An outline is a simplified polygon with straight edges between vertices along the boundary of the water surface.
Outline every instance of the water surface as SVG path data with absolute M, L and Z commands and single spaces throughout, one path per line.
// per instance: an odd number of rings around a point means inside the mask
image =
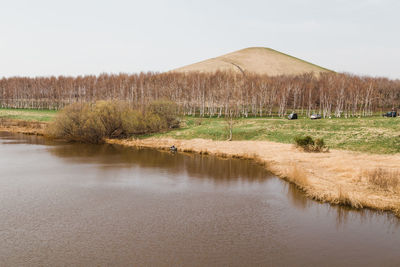
M 174 154 L 147 149 L 141 150 L 110 145 L 92 145 L 53 143 L 39 137 L 0 133 L 0 266 L 103 266 L 107 265 L 122 266 L 288 266 L 400 266 L 400 221 L 390 214 L 367 211 L 362 212 L 336 207 L 306 199 L 298 190 L 249 161 L 232 159 L 226 160 L 213 157 L 189 154 Z

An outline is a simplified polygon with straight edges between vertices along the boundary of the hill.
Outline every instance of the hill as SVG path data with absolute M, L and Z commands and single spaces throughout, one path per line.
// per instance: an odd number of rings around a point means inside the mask
M 330 72 L 330 70 L 324 68 L 297 58 L 269 48 L 257 47 L 252 47 L 237 51 L 221 56 L 196 63 L 172 70 L 174 72 L 207 72 L 226 71 L 245 72 L 261 74 L 266 74 L 271 76 L 284 75 L 294 75 L 313 72 L 315 73 L 326 72 Z

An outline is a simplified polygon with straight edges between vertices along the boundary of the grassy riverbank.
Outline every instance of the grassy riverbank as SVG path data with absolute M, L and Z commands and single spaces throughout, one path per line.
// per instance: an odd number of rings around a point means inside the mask
M 0 108 L 0 118 L 4 118 L 11 119 L 29 121 L 35 121 L 48 122 L 54 119 L 58 111 L 54 110 L 48 110 L 26 109 L 8 109 Z
M 391 154 L 400 153 L 400 118 L 386 118 L 378 116 L 363 118 L 338 118 L 315 120 L 311 120 L 302 116 L 297 120 L 290 121 L 284 118 L 245 118 L 237 119 L 233 129 L 233 140 L 240 141 L 244 140 L 263 141 L 270 141 L 282 143 L 291 144 L 296 136 L 302 136 L 309 135 L 315 138 L 323 138 L 329 147 L 335 149 L 347 150 L 372 153 L 377 154 Z M 219 118 L 196 118 L 187 116 L 182 118 L 181 128 L 164 133 L 143 136 L 142 138 L 152 137 L 182 139 L 191 139 L 198 138 L 216 140 L 222 141 L 227 139 L 227 131 L 225 119 Z M 0 109 L 0 118 L 6 118 L 19 120 L 49 122 L 55 117 L 58 111 L 40 110 L 10 109 Z

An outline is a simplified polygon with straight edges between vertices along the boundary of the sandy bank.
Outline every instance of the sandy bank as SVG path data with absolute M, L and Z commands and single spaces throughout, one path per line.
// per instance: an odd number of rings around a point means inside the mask
M 186 151 L 213 154 L 228 157 L 234 157 L 253 158 L 262 163 L 266 164 L 267 168 L 278 176 L 297 184 L 310 197 L 322 201 L 337 204 L 345 204 L 359 208 L 363 207 L 393 212 L 400 216 L 400 190 L 385 190 L 370 184 L 364 173 L 379 168 L 395 171 L 400 171 L 400 154 L 392 155 L 379 155 L 337 150 L 332 150 L 328 153 L 308 153 L 300 151 L 292 145 L 263 141 L 216 141 L 200 139 L 185 140 L 149 138 L 147 139 L 125 140 L 108 139 L 107 143 L 129 146 L 147 147 L 161 149 L 165 149 L 173 145 L 177 146 L 179 151 Z

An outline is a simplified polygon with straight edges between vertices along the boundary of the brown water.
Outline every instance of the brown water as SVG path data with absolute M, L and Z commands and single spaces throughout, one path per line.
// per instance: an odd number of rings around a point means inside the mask
M 309 200 L 293 187 L 248 161 L 236 160 L 223 160 L 209 156 L 174 154 L 145 149 L 139 150 L 108 145 L 98 146 L 55 143 L 49 143 L 42 138 L 0 133 L 0 266 L 103 266 L 107 265 L 120 266 L 291 266 L 400 266 L 400 220 L 389 214 L 366 211 L 362 212 L 335 207 Z

